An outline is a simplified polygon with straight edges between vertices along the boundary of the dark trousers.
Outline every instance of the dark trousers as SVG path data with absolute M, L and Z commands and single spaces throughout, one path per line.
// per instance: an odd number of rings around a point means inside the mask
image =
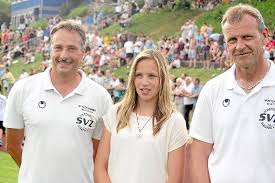
M 184 117 L 186 122 L 186 126 L 189 131 L 190 126 L 189 123 L 189 118 L 190 110 L 191 112 L 193 108 L 193 104 L 188 104 L 190 105 L 184 105 Z

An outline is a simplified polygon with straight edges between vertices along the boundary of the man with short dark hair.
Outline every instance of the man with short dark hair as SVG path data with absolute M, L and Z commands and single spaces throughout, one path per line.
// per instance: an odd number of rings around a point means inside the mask
M 7 150 L 20 168 L 18 179 L 18 183 L 93 183 L 93 157 L 96 153 L 103 126 L 102 121 L 102 117 L 108 110 L 112 103 L 111 97 L 105 89 L 86 77 L 85 73 L 79 69 L 81 63 L 84 55 L 85 33 L 82 27 L 77 23 L 70 21 L 64 21 L 56 25 L 51 32 L 52 51 L 51 56 L 52 67 L 43 72 L 18 81 L 16 83 L 12 89 L 8 98 L 6 114 L 4 124 L 7 129 Z M 24 135 L 25 137 L 24 146 L 22 151 L 21 145 Z

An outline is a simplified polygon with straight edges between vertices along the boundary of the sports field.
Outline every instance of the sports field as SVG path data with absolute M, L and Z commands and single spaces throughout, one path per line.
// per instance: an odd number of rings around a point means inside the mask
M 14 161 L 13 160 L 7 153 L 3 152 L 0 151 L 0 183 L 17 183 L 18 168 Z

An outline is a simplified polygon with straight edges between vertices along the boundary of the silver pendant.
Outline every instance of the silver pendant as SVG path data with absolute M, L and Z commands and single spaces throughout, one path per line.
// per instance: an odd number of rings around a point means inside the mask
M 139 132 L 137 132 L 136 135 L 137 138 L 141 138 L 142 136 L 143 135 Z

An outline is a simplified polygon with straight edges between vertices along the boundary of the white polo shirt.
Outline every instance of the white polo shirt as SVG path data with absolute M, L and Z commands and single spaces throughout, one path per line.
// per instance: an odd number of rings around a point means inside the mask
M 0 95 L 0 121 L 3 121 L 4 119 L 4 114 L 6 103 L 6 96 L 2 95 Z
M 275 151 L 275 65 L 272 63 L 269 71 L 261 83 L 254 88 L 251 92 L 247 94 L 238 86 L 234 75 L 235 69 L 235 65 L 230 69 L 207 83 L 200 94 L 192 120 L 191 127 L 190 136 L 201 141 L 213 144 L 213 149 L 209 157 L 208 165 L 211 183 L 275 183 L 275 159 L 274 155 Z
M 18 81 L 12 89 L 8 98 L 7 108 L 4 125 L 6 128 L 25 129 L 25 140 L 22 157 L 22 162 L 19 174 L 19 183 L 93 183 L 93 158 L 92 160 L 93 150 L 91 140 L 92 138 L 99 139 L 101 136 L 103 124 L 101 118 L 109 109 L 112 103 L 111 98 L 107 91 L 102 87 L 91 80 L 81 71 L 82 77 L 81 81 L 77 88 L 65 97 L 59 94 L 52 84 L 49 73 L 50 69 L 46 71 Z

